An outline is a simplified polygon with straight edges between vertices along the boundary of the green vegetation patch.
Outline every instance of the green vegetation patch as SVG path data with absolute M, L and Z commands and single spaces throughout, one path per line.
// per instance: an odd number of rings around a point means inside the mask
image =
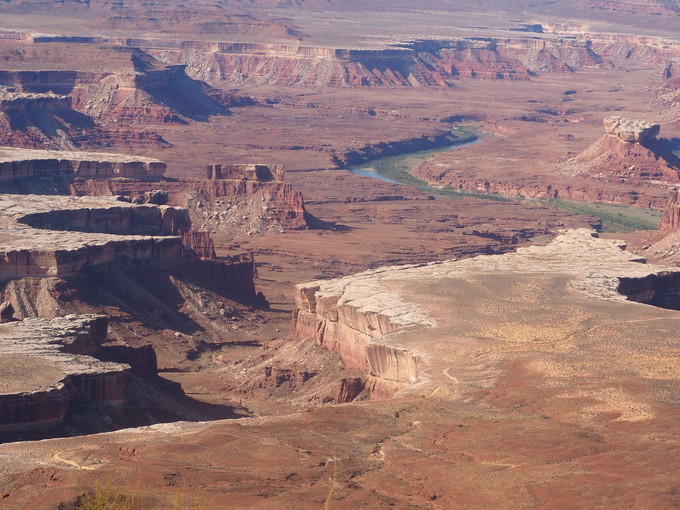
M 662 214 L 660 210 L 646 209 L 621 205 L 595 203 L 575 202 L 556 199 L 539 201 L 558 208 L 579 214 L 593 216 L 602 220 L 603 224 L 603 230 L 611 232 L 629 232 L 633 230 L 656 230 Z

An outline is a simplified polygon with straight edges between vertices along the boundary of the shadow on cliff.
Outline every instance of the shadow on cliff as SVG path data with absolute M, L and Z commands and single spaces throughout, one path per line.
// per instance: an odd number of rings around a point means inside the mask
M 233 285 L 241 291 L 226 293 L 204 281 L 211 278 L 212 274 L 195 274 L 200 268 L 182 261 L 158 260 L 152 262 L 144 261 L 130 261 L 86 268 L 81 277 L 64 282 L 61 299 L 84 304 L 112 315 L 114 323 L 120 321 L 127 322 L 131 318 L 140 322 L 143 326 L 156 331 L 173 331 L 187 336 L 200 335 L 211 337 L 214 333 L 222 333 L 228 326 L 219 327 L 223 318 L 220 314 L 222 308 L 238 305 L 252 307 L 257 305 L 257 298 L 254 294 L 254 287 L 239 286 L 235 279 Z
M 249 416 L 247 410 L 238 407 L 216 404 L 200 401 L 185 394 L 178 383 L 156 376 L 145 380 L 132 375 L 124 404 L 82 399 L 73 403 L 62 420 L 37 426 L 4 431 L 0 435 L 0 443 L 37 440 L 62 437 L 71 437 L 112 431 L 128 428 L 183 421 L 196 422 L 243 418 Z
M 165 66 L 149 55 L 139 50 L 135 50 L 131 57 L 135 70 L 142 73 L 135 78 L 137 86 L 149 94 L 153 100 L 171 109 L 183 117 L 190 120 L 205 122 L 212 116 L 219 115 L 223 116 L 232 114 L 228 108 L 208 95 L 206 91 L 208 87 L 205 83 L 193 79 L 186 75 L 184 65 L 175 65 Z
M 653 152 L 657 159 L 661 158 L 670 166 L 679 170 L 680 170 L 680 138 L 674 138 L 670 139 L 664 138 L 659 138 L 648 142 L 640 142 L 640 144 Z
M 171 329 L 189 335 L 202 331 L 200 325 L 180 310 L 185 300 L 170 280 L 169 275 L 150 265 L 143 271 L 133 267 L 125 268 L 117 264 L 112 264 L 106 267 L 98 267 L 88 268 L 85 272 L 89 278 L 89 285 L 82 285 L 80 289 L 88 289 L 81 297 L 84 301 L 107 309 L 113 307 L 140 321 L 143 325 L 155 330 Z

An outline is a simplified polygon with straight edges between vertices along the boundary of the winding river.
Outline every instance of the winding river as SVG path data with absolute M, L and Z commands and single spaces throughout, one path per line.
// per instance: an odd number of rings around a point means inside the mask
M 484 142 L 482 136 L 478 134 L 475 140 L 463 142 L 443 147 L 439 149 L 432 149 L 408 153 L 396 156 L 390 156 L 369 161 L 359 166 L 349 168 L 349 171 L 358 176 L 373 178 L 386 182 L 396 184 L 406 184 L 391 179 L 380 174 L 376 167 L 379 167 L 381 162 L 386 161 L 391 161 L 411 159 L 424 161 L 437 154 L 462 148 L 471 145 Z
M 348 169 L 355 175 L 372 178 L 395 184 L 414 186 L 433 195 L 437 198 L 452 199 L 461 198 L 465 196 L 473 196 L 478 198 L 499 201 L 517 201 L 530 200 L 541 203 L 550 207 L 555 207 L 586 216 L 600 218 L 606 226 L 607 231 L 620 232 L 627 232 L 631 230 L 656 230 L 662 211 L 604 203 L 573 202 L 564 200 L 530 199 L 523 197 L 514 197 L 470 191 L 461 192 L 433 187 L 424 181 L 414 176 L 411 171 L 416 165 L 440 153 L 459 149 L 466 146 L 484 142 L 480 134 L 475 140 L 463 142 L 440 148 L 413 152 L 395 156 L 390 156 L 369 161 L 361 165 Z

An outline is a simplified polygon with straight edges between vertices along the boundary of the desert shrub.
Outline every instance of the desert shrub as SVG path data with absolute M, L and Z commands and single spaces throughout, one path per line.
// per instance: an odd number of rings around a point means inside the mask
M 176 495 L 171 501 L 160 502 L 147 496 L 121 490 L 108 484 L 104 486 L 99 486 L 81 495 L 73 505 L 59 504 L 59 510 L 204 510 L 208 508 L 206 504 L 197 498 Z

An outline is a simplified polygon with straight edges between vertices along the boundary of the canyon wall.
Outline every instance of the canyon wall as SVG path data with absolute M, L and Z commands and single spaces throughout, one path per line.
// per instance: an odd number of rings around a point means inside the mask
M 176 207 L 184 207 L 188 209 L 193 228 L 198 231 L 205 231 L 265 233 L 271 229 L 278 231 L 282 229 L 301 229 L 307 226 L 304 202 L 301 193 L 295 190 L 290 183 L 274 180 L 265 181 L 253 179 L 168 179 L 153 183 L 153 188 L 167 193 L 169 204 Z M 126 180 L 86 179 L 71 183 L 71 192 L 76 195 L 104 196 L 111 195 L 124 195 L 134 201 L 138 199 L 143 200 L 144 195 L 148 190 L 148 183 Z
M 322 289 L 322 284 L 315 282 L 308 284 L 300 284 L 296 286 L 296 309 L 294 313 L 291 328 L 294 336 L 301 339 L 313 339 L 318 346 L 338 353 L 346 367 L 370 372 L 373 391 L 378 397 L 387 397 L 417 380 L 419 367 L 423 360 L 418 353 L 410 349 L 390 343 L 390 333 L 404 327 L 424 322 L 421 320 L 412 322 L 402 303 L 394 302 L 381 313 L 376 305 L 367 309 L 352 304 L 352 299 L 342 295 L 342 286 L 335 290 Z M 377 291 L 369 286 L 366 290 L 368 295 Z
M 680 188 L 675 187 L 668 190 L 668 197 L 666 203 L 664 204 L 663 215 L 659 225 L 659 230 L 666 231 L 675 231 L 680 229 Z
M 161 60 L 171 63 L 186 64 L 189 75 L 196 79 L 217 82 L 266 84 L 343 87 L 451 87 L 460 78 L 499 79 L 527 79 L 536 74 L 546 72 L 566 72 L 585 67 L 605 67 L 610 65 L 585 42 L 566 39 L 553 40 L 524 38 L 493 39 L 470 38 L 450 41 L 418 41 L 401 45 L 397 48 L 369 49 L 343 49 L 261 44 L 180 43 L 178 48 L 155 48 L 146 41 L 134 42 Z
M 130 387 L 130 366 L 120 363 L 99 361 L 89 355 L 107 339 L 107 319 L 102 316 L 86 315 L 65 317 L 54 319 L 28 319 L 0 325 L 0 348 L 4 381 L 0 389 L 0 441 L 53 433 L 62 426 L 65 416 L 72 407 L 90 401 L 103 402 L 120 405 L 126 401 Z
M 99 122 L 132 124 L 185 123 L 188 119 L 205 120 L 212 115 L 225 115 L 230 112 L 221 101 L 208 95 L 209 87 L 186 76 L 184 65 L 165 65 L 139 49 L 133 48 L 112 47 L 107 50 L 96 44 L 93 48 L 94 56 L 86 55 L 88 41 L 69 41 L 80 51 L 73 57 L 69 57 L 69 51 L 60 45 L 44 44 L 45 54 L 34 65 L 30 65 L 32 59 L 38 58 L 21 47 L 3 50 L 0 45 L 0 51 L 4 56 L 4 63 L 0 72 L 0 87 L 10 88 L 21 94 L 39 94 L 52 93 L 70 97 L 73 109 Z M 111 66 L 117 70 L 99 71 L 100 66 L 95 63 L 88 65 L 76 60 L 82 52 L 81 59 L 86 62 L 94 58 L 117 60 Z M 72 64 L 73 69 L 51 70 L 44 60 L 75 60 Z M 77 48 L 81 42 L 85 47 Z M 59 67 L 69 67 L 66 63 Z
M 560 171 L 570 175 L 579 175 L 598 180 L 635 184 L 665 182 L 666 186 L 679 181 L 680 159 L 672 151 L 667 143 L 657 139 L 661 125 L 640 120 L 623 118 L 619 116 L 610 116 L 603 120 L 605 134 L 593 144 L 577 155 L 558 164 Z
M 583 229 L 565 232 L 548 245 L 523 247 L 512 253 L 416 265 L 385 267 L 338 279 L 296 285 L 296 308 L 292 322 L 292 333 L 297 339 L 314 341 L 318 345 L 336 352 L 347 367 L 367 371 L 372 377 L 392 386 L 393 391 L 418 383 L 426 385 L 434 380 L 456 380 L 440 361 L 450 350 L 451 324 L 464 328 L 467 320 L 438 305 L 438 293 L 454 293 L 462 300 L 473 299 L 460 290 L 452 290 L 452 284 L 466 289 L 473 281 L 475 286 L 485 277 L 489 283 L 488 290 L 495 294 L 494 281 L 522 273 L 524 278 L 566 278 L 565 291 L 582 293 L 590 298 L 613 302 L 632 301 L 676 309 L 680 290 L 680 272 L 670 267 L 646 265 L 646 258 L 624 250 L 626 245 L 620 241 L 599 239 L 594 232 Z M 437 310 L 436 321 L 431 311 Z M 432 298 L 423 299 L 423 292 Z
M 511 178 L 492 178 L 487 175 L 448 165 L 444 155 L 436 156 L 417 165 L 413 170 L 414 175 L 436 186 L 449 187 L 456 191 L 466 191 L 497 194 L 513 197 L 521 196 L 531 198 L 613 203 L 650 208 L 662 208 L 666 201 L 667 187 L 680 181 L 680 159 L 674 155 L 667 140 L 656 138 L 660 130 L 659 124 L 613 116 L 603 119 L 604 134 L 581 152 L 553 163 L 557 172 L 515 175 Z
M 150 158 L 135 157 L 119 154 L 34 150 L 30 149 L 18 150 L 14 148 L 0 147 L 0 182 L 21 179 L 39 177 L 72 178 L 76 177 L 91 178 L 114 178 L 121 177 L 139 179 L 159 179 L 165 173 L 166 165 L 161 161 Z

